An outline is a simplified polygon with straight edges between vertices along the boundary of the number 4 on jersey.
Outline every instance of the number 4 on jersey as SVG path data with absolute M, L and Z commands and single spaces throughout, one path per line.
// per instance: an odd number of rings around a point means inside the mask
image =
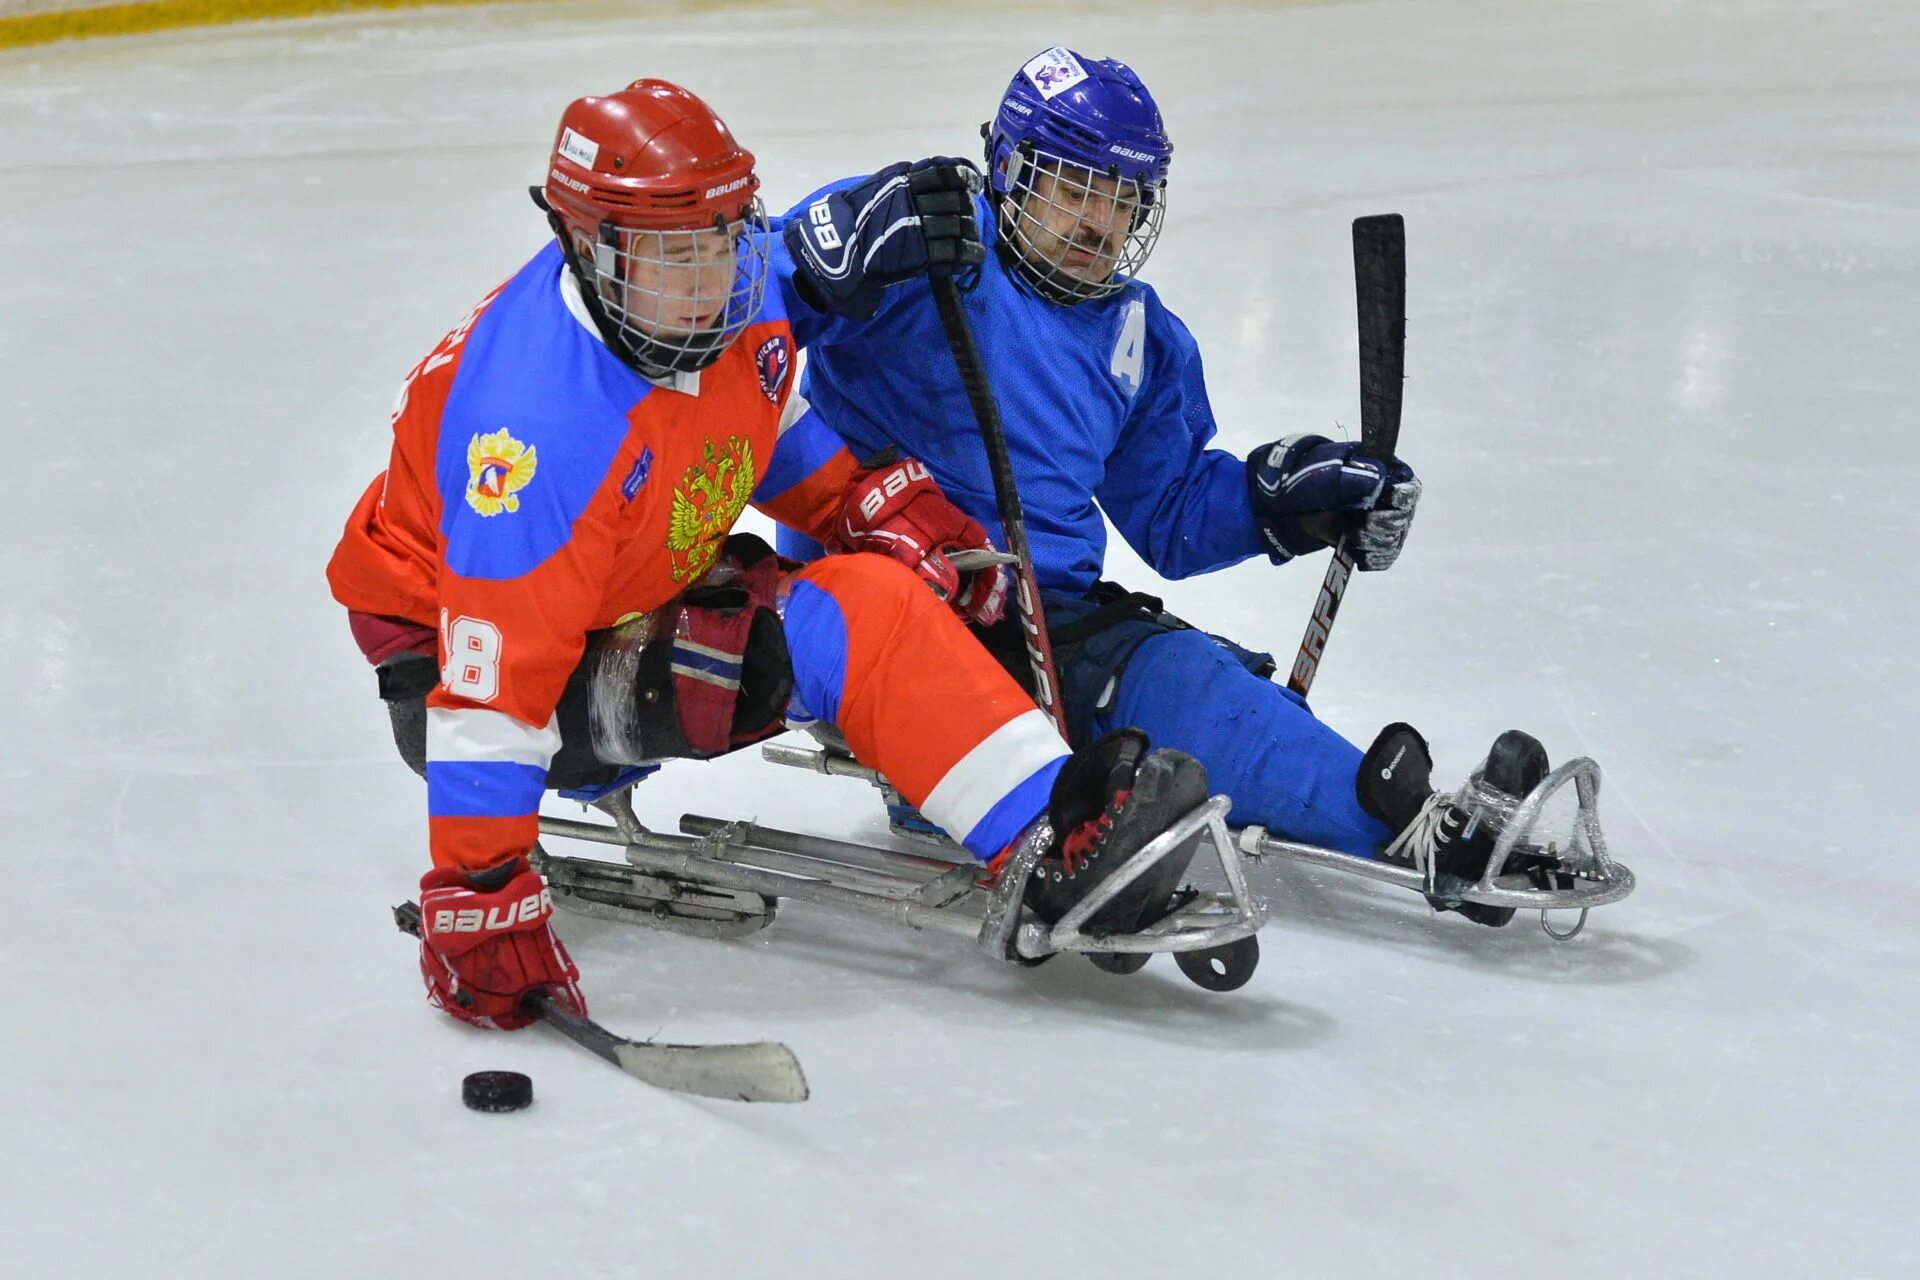
M 1142 301 L 1135 299 L 1128 303 L 1122 322 L 1119 337 L 1112 354 L 1110 369 L 1112 376 L 1121 383 L 1126 394 L 1130 397 L 1137 393 L 1141 386 L 1145 343 L 1145 309 Z

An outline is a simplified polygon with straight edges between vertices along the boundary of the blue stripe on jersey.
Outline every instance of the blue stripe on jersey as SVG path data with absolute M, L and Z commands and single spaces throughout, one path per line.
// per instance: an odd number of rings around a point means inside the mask
M 770 461 L 751 499 L 757 506 L 773 501 L 809 477 L 845 446 L 842 440 L 810 406 L 779 438 Z
M 966 835 L 961 843 L 980 860 L 989 861 L 1015 839 L 1047 806 L 1055 779 L 1068 757 L 1062 756 L 1044 765 L 1006 794 Z
M 569 312 L 559 289 L 564 260 L 556 242 L 537 255 L 507 284 L 470 333 L 442 415 L 436 467 L 447 568 L 468 579 L 513 579 L 532 571 L 566 545 L 579 518 L 602 485 L 628 433 L 630 411 L 655 388 L 619 361 L 598 337 Z M 532 476 L 508 495 L 514 507 L 485 514 L 468 498 L 475 476 L 468 453 L 476 440 L 505 430 L 509 454 L 517 445 L 535 454 Z
M 776 526 L 776 548 L 780 555 L 806 563 L 820 558 L 826 554 L 824 546 L 816 540 L 784 526 Z
M 737 681 L 742 675 L 742 661 L 738 659 L 728 659 L 674 644 L 671 655 L 671 666 L 682 667 Z
M 836 724 L 845 680 L 848 641 L 845 619 L 838 602 L 827 590 L 802 580 L 794 583 L 781 612 L 792 662 L 795 696 L 814 717 Z
M 475 762 L 451 761 L 429 761 L 426 765 L 429 817 L 517 817 L 537 812 L 545 788 L 546 770 L 537 766 L 505 761 Z

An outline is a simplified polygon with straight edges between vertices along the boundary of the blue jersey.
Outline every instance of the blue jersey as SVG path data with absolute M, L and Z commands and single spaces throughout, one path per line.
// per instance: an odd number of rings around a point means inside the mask
M 1196 342 L 1148 285 L 1132 280 L 1113 296 L 1065 307 L 1042 299 L 1022 284 L 993 251 L 995 229 L 986 196 L 976 209 L 989 251 L 977 287 L 962 297 L 1003 418 L 1039 583 L 1049 589 L 1083 592 L 1100 576 L 1107 542 L 1102 509 L 1142 558 L 1169 579 L 1205 572 L 1268 552 L 1256 528 L 1243 459 L 1207 446 L 1216 433 Z M 798 296 L 784 244 L 777 244 L 774 265 L 795 337 L 809 355 L 801 390 L 859 459 L 891 446 L 925 462 L 944 491 L 1005 546 L 983 442 L 956 370 L 927 280 L 917 279 L 887 289 L 876 315 L 864 320 L 821 315 Z M 780 220 L 798 217 L 821 194 L 862 180 L 853 177 L 808 196 Z

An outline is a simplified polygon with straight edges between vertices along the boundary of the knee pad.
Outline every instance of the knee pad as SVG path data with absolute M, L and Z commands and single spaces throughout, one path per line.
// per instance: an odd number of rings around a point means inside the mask
M 637 765 L 678 758 L 709 758 L 781 732 L 793 681 L 790 658 L 775 599 L 781 563 L 763 541 L 751 535 L 731 536 L 718 563 L 696 586 L 661 608 L 589 635 L 587 651 L 562 701 L 561 722 L 564 739 L 569 721 L 584 722 L 594 757 L 610 764 Z

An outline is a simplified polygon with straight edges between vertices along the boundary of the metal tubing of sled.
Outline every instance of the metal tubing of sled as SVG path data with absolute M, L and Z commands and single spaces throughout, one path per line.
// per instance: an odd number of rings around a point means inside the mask
M 538 820 L 541 833 L 620 847 L 639 847 L 671 852 L 684 849 L 689 850 L 698 848 L 701 842 L 694 838 L 640 828 L 631 833 L 623 833 L 617 828 L 591 822 L 543 816 Z
M 945 906 L 975 889 L 982 867 L 968 856 L 964 863 L 925 858 L 743 823 L 729 823 L 696 815 L 684 815 L 682 829 L 709 831 L 702 842 L 705 855 L 730 857 L 744 864 L 830 883 L 846 883 L 894 898 L 914 898 L 929 906 Z M 836 846 L 860 857 L 831 852 Z
M 1626 872 L 1608 856 L 1596 816 L 1601 774 L 1598 764 L 1590 758 L 1580 757 L 1567 762 L 1551 772 L 1517 807 L 1495 844 L 1483 881 L 1489 884 L 1499 875 L 1521 839 L 1536 823 L 1547 801 L 1571 780 L 1575 784 L 1577 799 L 1577 835 L 1585 837 L 1597 879 L 1609 879 L 1613 873 Z
M 1206 949 L 1255 935 L 1267 918 L 1264 905 L 1256 902 L 1247 884 L 1240 852 L 1223 821 L 1231 799 L 1215 796 L 1133 856 L 1127 867 L 1051 928 L 1018 918 L 1018 912 L 1007 912 L 1007 919 L 987 922 L 992 937 L 980 940 L 987 951 L 998 954 L 997 938 L 1027 960 L 1063 951 L 1145 954 Z M 1203 827 L 1207 828 L 1230 888 L 1229 895 L 1208 895 L 1136 934 L 1096 937 L 1079 931 L 1086 920 L 1162 857 Z M 885 788 L 884 775 L 848 757 L 826 750 L 768 744 L 761 747 L 764 760 L 832 776 L 852 777 Z M 823 839 L 751 828 L 754 844 L 772 844 L 771 835 L 791 842 L 773 846 L 803 853 L 810 846 L 821 849 L 827 858 L 838 860 L 842 849 L 856 850 L 866 857 L 911 858 Z M 683 819 L 682 830 L 716 830 L 722 825 L 709 819 L 698 827 Z
M 724 849 L 725 856 L 760 869 L 811 881 L 829 878 L 848 879 L 889 896 L 914 894 L 922 883 L 903 874 L 903 870 L 946 872 L 956 864 L 869 849 L 862 846 L 688 814 L 682 820 L 683 836 L 640 828 L 630 836 L 603 824 L 542 816 L 540 823 L 542 833 L 675 857 L 686 854 L 701 860 L 690 864 L 702 873 L 688 878 L 718 880 L 704 871 L 717 863 L 715 855 Z M 653 867 L 629 854 L 628 862 L 635 867 Z M 784 887 L 779 896 L 794 896 Z M 789 886 L 795 881 L 782 879 L 781 884 Z
M 1592 759 L 1581 756 L 1554 769 L 1516 808 L 1495 845 L 1483 876 L 1458 894 L 1465 900 L 1488 906 L 1542 911 L 1586 910 L 1623 899 L 1635 889 L 1633 871 L 1608 856 L 1597 818 L 1600 767 Z M 1566 889 L 1510 888 L 1496 884 L 1512 854 L 1537 822 L 1547 801 L 1571 782 L 1578 795 L 1577 834 L 1586 845 L 1571 870 L 1579 883 Z M 1296 861 L 1328 867 L 1426 894 L 1436 889 L 1421 870 L 1282 839 L 1255 825 L 1239 831 L 1239 848 L 1252 857 L 1280 856 Z M 1579 931 L 1578 924 L 1572 932 L 1547 931 L 1563 941 Z
M 971 856 L 956 847 L 957 858 L 943 859 L 917 854 L 878 849 L 854 843 L 687 813 L 680 820 L 680 830 L 688 835 L 711 838 L 725 836 L 730 830 L 738 835 L 727 843 L 783 852 L 840 865 L 850 864 L 897 875 L 903 868 L 938 873 L 972 861 Z
M 1323 866 L 1419 892 L 1425 892 L 1427 887 L 1424 875 L 1415 869 L 1317 846 L 1286 840 L 1271 834 L 1261 825 L 1249 825 L 1238 832 L 1238 846 L 1247 855 L 1257 859 L 1278 855 L 1294 861 Z
M 1597 817 L 1600 766 L 1584 756 L 1553 770 L 1518 807 L 1506 826 L 1479 881 L 1456 892 L 1459 898 L 1482 905 L 1539 911 L 1542 928 L 1555 940 L 1567 941 L 1582 931 L 1589 909 L 1628 897 L 1636 885 L 1632 871 L 1609 857 Z M 1234 923 L 1196 932 L 1195 921 L 1231 906 L 1237 922 L 1255 910 L 1245 882 L 1241 854 L 1256 859 L 1275 856 L 1332 869 L 1426 895 L 1439 891 L 1426 871 L 1276 837 L 1257 824 L 1230 833 L 1221 818 L 1212 833 L 1232 892 L 1228 900 L 1211 894 L 1203 906 L 1190 905 L 1152 928 L 1127 939 L 1096 938 L 1019 919 L 1017 904 L 990 906 L 980 942 L 991 954 L 1013 952 L 1032 960 L 1059 950 L 1128 952 L 1177 951 L 1209 945 L 1196 939 L 1218 935 L 1226 942 L 1245 935 Z M 1570 872 L 1579 883 L 1570 888 L 1506 888 L 1497 883 L 1515 849 L 1537 821 L 1547 801 L 1570 781 L 1576 786 L 1578 801 Z M 832 776 L 852 777 L 885 789 L 886 779 L 876 771 L 836 751 L 766 744 L 761 751 L 767 761 Z M 1135 864 L 1069 917 L 1075 927 L 1150 866 L 1154 858 Z M 1570 931 L 1554 929 L 1547 913 L 1564 910 L 1580 913 Z M 922 900 L 931 902 L 932 883 L 921 886 Z M 862 846 L 849 846 L 871 856 L 889 856 Z M 798 843 L 815 838 L 790 835 Z
M 1569 889 L 1544 890 L 1473 886 L 1460 895 L 1463 899 L 1487 905 L 1546 911 L 1588 909 L 1618 901 L 1630 895 L 1635 885 L 1633 873 L 1625 867 L 1618 867 L 1618 878 L 1604 881 L 1591 881 Z
M 1263 905 L 1256 903 L 1247 889 L 1239 854 L 1225 827 L 1224 818 L 1232 803 L 1227 796 L 1213 796 L 1138 850 L 1120 871 L 1111 875 L 1055 923 L 1046 938 L 1047 950 L 1138 954 L 1169 950 L 1188 951 L 1220 946 L 1254 935 L 1267 919 Z M 1093 915 L 1185 841 L 1208 829 L 1230 886 L 1230 907 L 1216 898 L 1203 899 L 1205 906 L 1184 908 L 1140 932 L 1116 935 L 1089 935 L 1081 929 Z M 1198 925 L 1195 920 L 1216 918 L 1223 910 L 1230 913 L 1217 924 Z M 1016 936 L 1016 947 L 1027 953 L 1025 930 Z
M 831 883 L 892 899 L 910 896 L 920 883 L 891 869 L 837 863 L 819 857 L 788 851 L 772 844 L 762 844 L 751 835 L 784 835 L 746 824 L 719 823 L 717 832 L 700 840 L 694 852 L 705 858 L 732 862 L 793 877 L 798 881 Z
M 854 777 L 877 785 L 885 785 L 885 780 L 878 772 L 848 757 L 822 750 L 773 744 L 766 744 L 761 747 L 762 758 L 770 762 L 833 776 Z
M 652 831 L 640 822 L 624 792 L 593 803 L 617 825 L 541 817 L 541 833 L 623 848 L 626 864 L 607 864 L 609 894 L 620 894 L 619 871 L 628 870 L 719 892 L 801 901 L 968 940 L 997 958 L 1035 960 L 1063 951 L 1112 954 L 1201 953 L 1252 939 L 1268 918 L 1266 908 L 1248 889 L 1241 853 L 1224 822 L 1230 799 L 1211 797 L 1147 844 L 1051 929 L 1022 906 L 1031 863 L 1015 875 L 1010 865 L 993 885 L 980 884 L 981 868 L 968 851 L 949 840 L 918 854 L 691 814 L 681 817 L 680 836 Z M 1204 833 L 1219 859 L 1230 892 L 1191 894 L 1166 916 L 1138 933 L 1099 937 L 1082 932 L 1086 920 L 1181 844 Z M 764 744 L 762 754 L 769 762 L 886 786 L 881 774 L 838 752 Z M 586 876 L 593 860 L 560 858 L 572 873 Z M 594 914 L 592 899 L 583 897 L 570 908 Z
M 977 918 L 914 901 L 866 891 L 849 889 L 821 880 L 777 873 L 698 853 L 660 851 L 633 844 L 628 850 L 628 861 L 641 869 L 736 890 L 848 910 L 919 929 L 943 932 L 971 940 L 978 931 Z
M 1596 815 L 1601 769 L 1591 758 L 1578 757 L 1553 770 L 1516 808 L 1492 851 L 1485 874 L 1462 896 L 1487 905 L 1541 910 L 1588 909 L 1626 898 L 1636 885 L 1632 871 L 1609 857 Z M 1575 855 L 1570 871 L 1583 882 L 1570 889 L 1504 889 L 1495 883 L 1515 850 L 1536 824 L 1548 800 L 1571 782 L 1577 787 L 1576 845 L 1565 852 Z M 1583 852 L 1577 848 L 1581 839 L 1587 846 Z
M 1430 892 L 1424 875 L 1417 870 L 1311 845 L 1279 839 L 1257 825 L 1239 831 L 1240 848 L 1254 858 L 1277 856 L 1293 861 L 1318 865 L 1423 893 Z M 1535 910 L 1575 910 L 1608 904 L 1629 896 L 1636 884 L 1632 871 L 1617 863 L 1611 863 L 1613 879 L 1588 882 L 1567 890 L 1509 889 L 1478 882 L 1460 894 L 1461 898 L 1486 905 Z
M 1198 950 L 1227 944 L 1255 934 L 1266 918 L 1247 889 L 1239 858 L 1229 849 L 1222 820 L 1230 802 L 1219 796 L 1201 806 L 1134 855 L 1126 866 L 1053 928 L 1012 919 L 1012 948 L 1026 959 L 1037 959 L 1060 951 L 1153 953 L 1169 950 Z M 794 889 L 785 896 L 835 902 L 906 921 L 893 907 L 911 895 L 915 909 L 937 909 L 940 926 L 957 935 L 979 939 L 980 920 L 943 909 L 975 887 L 976 865 L 957 864 L 770 828 L 687 815 L 681 822 L 683 830 L 708 836 L 728 857 L 739 862 L 819 877 L 829 886 L 858 874 L 860 869 L 844 862 L 855 857 L 880 869 L 867 878 L 880 881 L 883 903 L 859 905 L 833 895 L 817 897 Z M 1083 934 L 1081 923 L 1181 843 L 1209 824 L 1218 828 L 1213 837 L 1234 893 L 1229 904 L 1211 895 L 1138 933 L 1108 937 Z M 920 874 L 931 868 L 945 873 L 930 881 L 893 874 L 884 869 L 890 863 Z M 964 883 L 954 884 L 956 873 L 964 873 Z

